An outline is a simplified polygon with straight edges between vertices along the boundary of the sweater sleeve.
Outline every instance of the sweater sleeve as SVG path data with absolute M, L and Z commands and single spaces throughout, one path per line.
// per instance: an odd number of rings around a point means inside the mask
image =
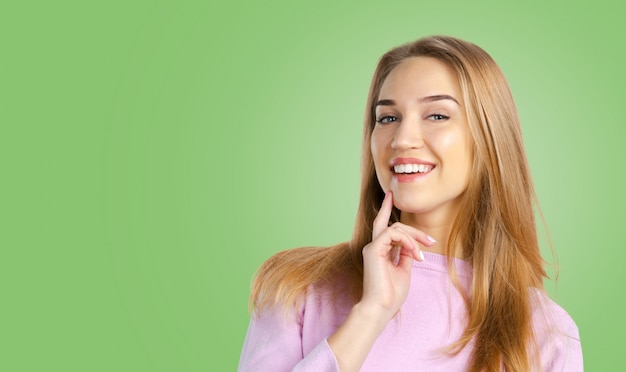
M 301 313 L 285 319 L 277 309 L 268 309 L 252 315 L 240 358 L 238 371 L 242 372 L 251 371 L 260 372 L 269 371 L 273 372 L 294 371 L 338 372 L 338 365 L 335 357 L 325 338 L 305 355 L 303 351 L 302 324 L 302 318 Z

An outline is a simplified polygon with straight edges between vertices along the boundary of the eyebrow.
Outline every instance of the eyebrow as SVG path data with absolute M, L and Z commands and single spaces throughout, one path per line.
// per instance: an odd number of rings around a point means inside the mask
M 422 103 L 429 102 L 433 102 L 443 100 L 450 100 L 454 102 L 458 105 L 460 106 L 459 102 L 453 97 L 449 95 L 441 94 L 443 95 L 435 95 L 423 97 L 418 99 L 418 102 Z M 391 106 L 395 105 L 395 101 L 387 99 L 385 99 L 377 101 L 374 107 L 381 106 Z

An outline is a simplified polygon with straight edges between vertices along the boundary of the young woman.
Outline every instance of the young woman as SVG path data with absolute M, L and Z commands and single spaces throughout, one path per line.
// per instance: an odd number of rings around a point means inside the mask
M 491 57 L 478 46 L 455 38 L 438 36 L 421 39 L 389 51 L 380 60 L 372 81 L 365 114 L 362 166 L 362 189 L 353 240 L 329 248 L 301 248 L 278 253 L 261 266 L 250 295 L 254 310 L 239 364 L 240 371 L 530 371 L 578 371 L 583 369 L 581 346 L 577 327 L 565 311 L 549 299 L 543 290 L 544 266 L 538 245 L 533 208 L 535 197 L 524 149 L 517 111 L 505 77 Z

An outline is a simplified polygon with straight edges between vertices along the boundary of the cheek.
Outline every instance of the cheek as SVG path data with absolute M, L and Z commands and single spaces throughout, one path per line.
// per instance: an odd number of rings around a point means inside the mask
M 447 152 L 452 151 L 460 145 L 462 145 L 462 141 L 459 140 L 459 133 L 455 131 L 447 131 L 445 132 L 441 132 L 435 134 L 434 138 L 436 142 L 442 150 L 446 150 Z
M 460 166 L 470 162 L 472 157 L 468 135 L 465 131 L 459 131 L 453 131 L 437 133 L 433 138 L 435 143 L 437 144 L 438 150 L 441 154 L 446 154 L 447 158 Z
M 374 164 L 377 180 L 378 178 L 379 183 L 383 189 L 387 189 L 387 186 L 390 176 L 385 170 L 387 169 L 387 160 L 385 159 L 386 139 L 383 133 L 375 129 L 372 134 L 370 142 L 370 149 L 372 156 Z
M 378 132 L 375 128 L 371 136 L 370 147 L 371 153 L 375 164 L 379 163 L 381 156 L 384 152 L 384 140 L 382 134 L 379 130 Z

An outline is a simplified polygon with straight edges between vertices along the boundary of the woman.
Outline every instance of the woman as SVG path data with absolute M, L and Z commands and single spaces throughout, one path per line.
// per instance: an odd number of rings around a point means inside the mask
M 374 74 L 367 103 L 364 130 L 361 197 L 352 241 L 329 248 L 302 248 L 279 253 L 263 264 L 255 280 L 250 298 L 255 308 L 241 356 L 239 370 L 270 371 L 298 370 L 307 371 L 500 371 L 577 371 L 583 369 L 581 348 L 577 327 L 565 311 L 546 297 L 542 282 L 546 275 L 537 240 L 533 207 L 535 197 L 523 145 L 517 112 L 505 77 L 490 56 L 478 46 L 455 38 L 438 36 L 421 39 L 389 51 L 381 59 Z

